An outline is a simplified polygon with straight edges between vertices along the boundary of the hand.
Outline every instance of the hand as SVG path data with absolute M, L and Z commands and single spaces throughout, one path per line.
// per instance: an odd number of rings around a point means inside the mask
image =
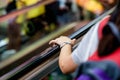
M 63 42 L 68 42 L 72 44 L 73 46 L 75 43 L 76 39 L 72 39 L 72 40 L 69 38 L 65 36 L 61 36 L 61 37 L 54 39 L 56 40 L 52 40 L 48 43 L 51 45 L 53 45 L 57 44 L 61 46 L 65 43 Z

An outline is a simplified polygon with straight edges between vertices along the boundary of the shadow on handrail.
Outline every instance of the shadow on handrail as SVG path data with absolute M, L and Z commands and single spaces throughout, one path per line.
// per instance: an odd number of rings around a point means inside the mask
M 9 79 L 17 79 L 23 76 L 28 73 L 28 72 L 32 70 L 38 66 L 46 60 L 60 51 L 60 47 L 58 46 L 56 46 L 52 48 L 42 55 L 40 55 L 33 58 L 35 59 L 33 59 L 29 62 L 26 64 L 24 65 L 26 66 L 20 67 L 22 68 L 17 71 L 11 76 L 10 77 Z M 111 14 L 113 12 L 114 8 L 112 8 L 112 9 L 106 12 L 97 18 L 92 21 L 88 24 L 81 28 L 77 31 L 73 33 L 73 34 L 69 36 L 71 39 L 76 38 L 74 39 L 78 39 L 84 35 L 93 25 L 99 21 L 104 17 L 107 15 Z M 0 65 L 0 69 L 4 67 L 3 66 L 1 67 Z M 37 48 L 36 45 L 35 48 Z M 30 51 L 29 49 L 28 51 Z

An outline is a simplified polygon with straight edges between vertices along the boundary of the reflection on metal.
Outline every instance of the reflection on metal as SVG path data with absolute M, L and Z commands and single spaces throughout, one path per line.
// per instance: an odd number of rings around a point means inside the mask
M 56 0 L 40 0 L 39 2 L 35 4 L 24 8 L 19 10 L 14 11 L 8 14 L 1 16 L 0 17 L 0 22 L 3 22 L 12 18 L 18 17 L 17 16 L 22 14 L 25 13 L 31 9 L 36 7 L 40 5 L 46 5 L 55 1 Z
M 23 77 L 18 75 L 24 74 L 23 75 L 28 73 L 32 70 L 36 68 L 38 66 L 48 58 L 54 55 L 60 51 L 60 47 L 59 46 L 55 46 L 55 47 L 46 52 L 42 55 L 37 57 L 37 59 L 31 61 L 30 64 L 26 64 L 26 66 L 22 68 L 22 69 L 18 71 L 13 75 L 11 74 L 12 75 L 10 79 L 16 79 L 21 77 Z M 5 61 L 1 63 L 0 68 L 1 69 L 8 65 L 12 63 L 16 60 L 18 60 L 18 59 L 23 57 L 24 55 L 28 54 L 32 51 L 36 49 L 41 45 L 44 44 L 44 40 L 40 42 L 36 42 L 36 43 L 31 46 L 33 47 L 28 47 L 27 49 L 20 52 L 18 53 L 20 54 L 15 54 L 18 56 L 13 56 L 12 58 Z M 79 38 L 85 34 L 92 26 L 93 25 L 99 21 L 104 17 L 109 14 L 111 14 L 112 11 L 113 13 L 114 8 L 112 8 L 112 9 L 108 11 L 102 15 L 91 22 L 77 31 L 75 32 L 71 35 L 69 37 L 73 39 L 74 38 L 78 39 Z M 38 71 L 37 73 L 29 75 L 30 76 L 32 76 L 27 78 L 30 79 L 35 79 L 36 76 L 36 78 L 38 77 L 39 79 L 46 75 L 47 74 L 40 76 L 38 75 L 42 73 L 42 72 L 39 73 Z M 47 68 L 43 68 L 43 71 L 46 71 L 48 67 L 49 68 L 51 67 L 50 64 Z M 48 36 L 49 40 L 52 39 L 54 38 L 52 37 L 51 39 L 51 36 Z M 52 62 L 51 66 L 53 64 Z M 6 64 L 3 63 L 5 62 Z M 73 24 L 72 26 L 74 26 Z

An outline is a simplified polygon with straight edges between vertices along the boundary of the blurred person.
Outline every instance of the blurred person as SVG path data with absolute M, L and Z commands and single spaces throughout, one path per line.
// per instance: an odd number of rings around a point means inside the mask
M 35 34 L 41 30 L 42 31 L 44 27 L 44 23 L 43 25 L 41 21 L 42 19 L 41 18 L 44 13 L 45 15 L 45 6 L 43 5 L 39 5 L 41 6 L 38 6 L 34 8 L 31 9 L 25 13 L 18 16 L 16 20 L 17 23 L 22 25 L 23 24 L 22 30 L 24 35 L 31 36 L 35 35 Z M 39 2 L 39 0 L 19 0 L 17 1 L 16 2 L 16 6 L 18 10 L 26 7 L 29 6 L 33 5 Z
M 40 5 L 40 6 L 34 8 L 30 10 L 26 13 L 26 16 L 21 17 L 23 16 L 17 18 L 19 19 L 17 20 L 18 22 L 19 23 L 25 20 L 23 20 L 24 18 L 22 17 L 26 17 L 27 19 L 31 19 L 39 16 L 40 15 L 44 14 L 45 12 L 45 6 L 44 5 Z M 21 9 L 27 6 L 30 6 L 35 4 L 40 1 L 38 0 L 18 0 L 16 3 L 17 9 Z
M 100 29 L 98 33 L 100 34 L 99 37 L 100 35 L 100 40 L 97 51 L 96 52 L 95 51 L 93 55 L 89 57 L 89 61 L 86 62 L 81 64 L 79 67 L 79 68 L 76 79 L 74 80 L 84 80 L 82 79 L 89 80 L 120 80 L 120 58 L 119 60 L 120 52 L 120 26 L 119 21 L 120 23 L 120 17 L 118 17 L 120 12 L 120 1 L 118 1 L 118 5 L 115 11 L 116 12 L 113 12 L 111 17 L 109 21 L 108 22 L 108 23 L 103 24 L 106 26 L 100 26 L 100 28 L 98 29 Z
M 46 5 L 40 5 L 34 8 L 33 8 L 26 13 L 22 15 L 19 17 L 18 16 L 17 22 L 20 23 L 26 21 L 27 25 L 28 26 L 24 28 L 26 29 L 25 32 L 28 36 L 33 36 L 37 33 L 44 34 L 49 33 L 55 30 L 58 25 L 58 24 L 57 20 L 56 15 L 53 10 L 57 7 L 51 4 L 55 4 L 54 3 L 53 1 L 52 3 L 50 3 Z M 17 9 L 20 9 L 24 7 L 33 5 L 43 0 L 20 0 L 16 3 L 17 5 Z
M 59 4 L 59 7 L 61 10 L 67 8 L 66 4 L 67 0 L 58 0 Z
M 5 7 L 7 13 L 11 12 L 15 10 L 16 10 L 16 0 L 8 0 L 8 4 L 6 5 L 6 9 Z
M 107 10 L 111 8 L 116 4 L 117 0 L 99 0 L 105 9 Z
M 56 22 L 54 23 L 58 26 L 56 27 L 61 26 L 65 24 L 70 22 L 71 20 L 72 22 L 72 17 L 70 17 L 72 14 L 72 12 L 73 8 L 72 10 L 73 2 L 75 0 L 57 0 L 47 5 L 46 6 L 46 15 L 49 15 L 47 16 L 46 16 L 46 20 L 49 22 L 54 21 L 52 22 Z M 75 10 L 75 4 L 74 6 L 74 11 L 73 12 L 77 12 Z M 74 15 L 72 16 L 76 19 L 74 16 Z
M 91 12 L 97 15 L 100 15 L 102 12 L 103 14 L 104 8 L 98 0 L 76 0 L 76 4 L 79 4 L 77 5 L 83 8 L 83 9 Z
M 99 16 L 100 15 L 114 6 L 116 2 L 116 0 L 75 0 L 76 2 L 76 4 L 78 4 L 80 15 L 80 20 L 88 19 L 92 20 L 90 19 L 94 19 L 94 18 Z
M 107 60 L 115 62 L 116 64 L 120 66 L 120 58 L 119 60 L 120 52 L 120 26 L 119 21 L 120 23 L 120 18 L 118 17 L 120 12 L 120 1 L 118 0 L 117 6 L 112 14 L 107 16 L 104 18 L 99 22 L 92 27 L 86 34 L 83 38 L 82 40 L 76 49 L 72 52 L 72 47 L 75 43 L 76 40 L 74 39 L 71 40 L 71 39 L 65 36 L 62 36 L 53 40 L 50 41 L 49 44 L 56 44 L 60 45 L 61 49 L 59 59 L 59 65 L 63 73 L 67 73 L 74 72 L 78 66 L 82 63 L 86 62 L 88 60 L 98 61 L 101 60 Z
M 116 4 L 117 0 L 76 0 L 77 4 L 83 8 L 95 14 L 101 15 L 99 14 L 103 13 L 106 9 L 107 10 L 111 8 Z
M 9 50 L 14 49 L 15 51 L 19 51 L 21 47 L 21 38 L 20 29 L 20 25 L 16 23 L 15 19 L 16 21 L 16 18 L 12 19 L 9 20 L 9 25 L 7 29 L 9 30 L 7 30 L 8 34 L 7 32 L 9 41 L 8 44 L 7 49 Z
M 120 80 L 120 68 L 114 63 L 110 61 L 104 60 L 102 61 L 96 61 L 98 62 L 94 61 L 88 61 L 84 63 L 82 63 L 79 67 L 76 78 L 74 79 L 77 80 Z
M 44 25 L 41 21 L 42 21 L 41 16 L 43 16 L 44 13 L 45 15 L 45 6 L 44 5 L 40 5 L 40 6 L 33 8 L 25 13 L 20 15 L 17 17 L 15 22 L 17 23 L 15 24 L 19 24 L 20 27 L 22 24 L 22 34 L 29 36 L 32 36 L 36 33 L 41 30 L 42 31 L 43 31 Z M 35 4 L 40 1 L 38 0 L 9 0 L 9 3 L 6 7 L 6 9 L 7 13 L 17 10 L 24 8 L 28 6 L 30 6 Z
M 71 22 L 72 17 L 70 17 L 71 15 L 71 10 L 72 12 L 71 6 L 72 8 L 72 1 L 68 0 L 58 0 L 59 4 L 58 14 L 57 18 L 59 23 L 60 23 L 60 26 L 62 26 L 70 22 Z
M 8 24 L 9 24 L 7 28 L 7 31 L 8 43 L 6 47 L 6 50 L 4 51 L 3 52 L 0 56 L 0 59 L 1 61 L 6 59 L 10 57 L 15 54 L 15 53 L 21 49 L 21 38 L 20 29 L 20 25 L 16 23 L 16 18 L 15 18 L 8 20 Z

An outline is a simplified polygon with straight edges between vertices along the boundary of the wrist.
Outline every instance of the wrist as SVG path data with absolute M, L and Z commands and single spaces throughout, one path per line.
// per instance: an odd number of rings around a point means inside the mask
M 61 48 L 62 48 L 66 45 L 70 45 L 72 48 L 73 44 L 70 42 L 63 42 L 62 46 L 61 44 L 60 47 Z

